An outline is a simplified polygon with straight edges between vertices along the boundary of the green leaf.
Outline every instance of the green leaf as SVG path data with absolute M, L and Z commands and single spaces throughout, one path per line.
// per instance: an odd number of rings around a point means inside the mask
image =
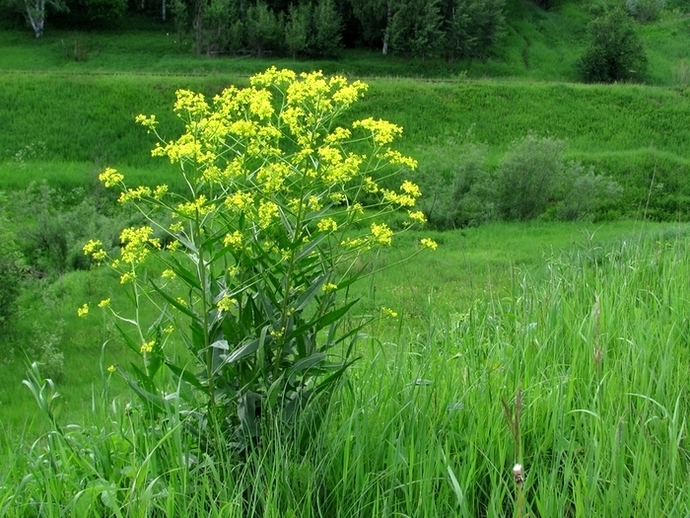
M 296 329 L 289 335 L 288 339 L 291 339 L 304 333 L 311 329 L 317 331 L 340 319 L 344 315 L 345 315 L 358 300 L 357 299 L 331 312 L 325 314 L 303 325 Z
M 127 346 L 138 355 L 141 356 L 141 344 L 139 344 L 132 339 L 119 324 L 116 323 L 115 326 L 116 328 L 123 338 Z
M 321 291 L 323 286 L 328 279 L 331 274 L 328 273 L 321 276 L 314 280 L 310 287 L 297 299 L 295 306 L 295 311 L 300 311 L 304 309 Z
M 236 349 L 231 353 L 223 356 L 224 364 L 234 363 L 254 353 L 259 347 L 261 340 L 257 338 L 243 345 Z
M 205 389 L 203 385 L 196 376 L 189 371 L 176 365 L 171 361 L 166 359 L 165 363 L 168 368 L 177 376 L 189 384 L 201 391 L 204 391 Z
M 193 311 L 185 305 L 180 303 L 180 302 L 172 297 L 164 291 L 159 287 L 151 280 L 150 282 L 154 290 L 158 293 L 171 305 L 187 316 L 196 321 L 197 317 Z
M 288 377 L 289 379 L 300 372 L 309 370 L 310 368 L 323 362 L 326 358 L 326 354 L 321 352 L 317 352 L 306 358 L 303 358 L 295 362 L 293 366 L 289 369 Z

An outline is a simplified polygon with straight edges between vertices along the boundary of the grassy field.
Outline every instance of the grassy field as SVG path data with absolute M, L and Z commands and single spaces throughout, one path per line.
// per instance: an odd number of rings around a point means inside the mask
M 68 502 L 74 513 L 96 497 L 109 498 L 149 516 L 159 511 L 193 516 L 202 506 L 210 516 L 392 516 L 401 513 L 411 516 L 506 516 L 518 514 L 518 490 L 512 480 L 511 466 L 519 461 L 527 471 L 521 512 L 536 516 L 684 516 L 688 513 L 690 456 L 685 436 L 687 405 L 685 382 L 688 372 L 685 278 L 690 274 L 686 248 L 690 231 L 686 225 L 616 225 L 596 229 L 569 225 L 492 225 L 471 231 L 447 233 L 438 254 L 375 278 L 376 296 L 364 294 L 363 311 L 387 304 L 399 311 L 399 321 L 380 321 L 357 347 L 362 358 L 354 365 L 348 384 L 327 416 L 327 430 L 298 458 L 280 441 L 272 443 L 244 467 L 211 477 L 197 477 L 171 462 L 155 455 L 138 460 L 137 416 L 120 413 L 128 398 L 120 396 L 107 409 L 71 388 L 83 361 L 94 374 L 100 351 L 93 331 L 71 341 L 69 368 L 59 388 L 67 393 L 58 421 L 65 432 L 45 436 L 58 459 L 75 464 L 72 476 L 46 485 L 41 465 L 51 459 L 42 441 L 16 449 L 16 433 L 3 434 L 5 467 L 0 473 L 0 508 L 5 516 L 25 516 L 34 512 L 51 515 Z M 138 470 L 138 476 L 120 475 L 118 488 L 92 483 L 93 495 L 78 494 L 92 462 L 99 466 L 109 448 L 111 465 Z M 10 403 L 3 401 L 3 422 L 12 423 L 6 411 L 23 414 L 31 403 L 29 392 L 16 390 Z M 182 447 L 176 427 L 147 448 L 171 453 Z M 65 425 L 76 420 L 94 428 L 87 440 Z M 78 305 L 85 293 L 67 288 L 63 306 Z M 80 457 L 72 448 L 94 449 L 95 461 Z M 111 442 L 112 437 L 129 436 L 135 449 Z M 16 373 L 2 385 L 17 386 L 20 375 Z M 412 276 L 409 271 L 423 269 L 429 276 Z M 500 401 L 513 409 L 509 420 Z M 249 500 L 243 500 L 248 487 L 253 487 Z
M 426 174 L 461 163 L 465 143 L 486 144 L 489 167 L 495 167 L 514 141 L 532 132 L 567 140 L 568 156 L 615 178 L 624 188 L 616 221 L 496 223 L 432 234 L 439 250 L 399 262 L 419 247 L 420 233 L 407 233 L 390 249 L 370 258 L 381 271 L 357 284 L 352 293 L 359 300 L 352 317 L 375 316 L 357 345 L 358 361 L 353 365 L 315 440 L 299 449 L 284 435 L 276 434 L 240 462 L 221 451 L 212 458 L 184 432 L 183 402 L 171 391 L 166 419 L 155 425 L 146 420 L 123 381 L 105 370 L 111 363 L 126 364 L 132 356 L 99 311 L 78 319 L 76 308 L 112 297 L 114 306 L 128 307 L 116 274 L 105 270 L 75 270 L 33 279 L 24 288 L 14 329 L 0 340 L 0 516 L 254 516 L 258 517 L 449 516 L 686 516 L 690 515 L 690 448 L 687 441 L 688 315 L 690 220 L 689 100 L 690 22 L 677 5 L 664 11 L 659 22 L 640 26 L 651 64 L 646 85 L 584 85 L 573 83 L 589 16 L 583 3 L 566 1 L 548 13 L 531 6 L 511 19 L 498 56 L 485 62 L 416 61 L 346 50 L 340 60 L 315 62 L 237 58 L 193 58 L 171 32 L 144 30 L 75 33 L 49 31 L 38 41 L 28 32 L 0 32 L 0 189 L 13 201 L 25 199 L 31 182 L 44 180 L 68 198 L 61 208 L 77 215 L 71 196 L 107 209 L 109 201 L 96 177 L 107 166 L 117 167 L 132 184 L 184 186 L 171 165 L 150 157 L 153 138 L 132 121 L 138 113 L 156 114 L 167 138 L 175 138 L 183 128 L 170 112 L 176 88 L 188 88 L 213 95 L 229 84 L 247 85 L 247 76 L 271 65 L 367 78 L 369 93 L 347 117 L 380 117 L 405 127 L 399 147 L 417 158 Z M 64 356 L 54 401 L 48 384 L 39 395 L 42 410 L 22 382 L 38 350 Z M 525 485 L 516 484 L 511 468 L 518 462 L 525 470 Z M 103 225 L 115 226 L 129 220 L 119 215 Z M 382 306 L 396 311 L 397 317 L 383 317 Z M 72 59 L 75 44 L 85 61 Z

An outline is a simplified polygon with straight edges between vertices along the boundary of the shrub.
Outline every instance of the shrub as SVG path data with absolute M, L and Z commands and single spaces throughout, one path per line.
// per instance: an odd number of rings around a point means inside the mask
M 662 10 L 665 8 L 666 4 L 665 0 L 626 0 L 625 7 L 628 13 L 639 21 L 643 23 L 657 20 Z
M 601 174 L 596 174 L 593 167 L 586 168 L 578 162 L 572 162 L 567 165 L 561 197 L 561 201 L 557 207 L 557 220 L 594 220 L 606 207 L 613 209 L 617 204 L 622 193 L 622 188 L 616 181 Z
M 10 227 L 9 220 L 4 211 L 0 211 L 0 327 L 0 335 L 7 332 L 10 328 L 12 318 L 17 311 L 16 300 L 19 295 L 23 273 L 22 268 L 22 257 L 14 233 Z M 6 195 L 0 192 L 0 207 L 7 207 Z
M 486 168 L 486 146 L 473 144 L 461 144 L 451 141 L 442 146 L 432 146 L 428 148 L 432 155 L 420 169 L 419 182 L 424 194 L 420 200 L 419 205 L 431 225 L 438 229 L 449 229 L 476 225 L 493 218 L 494 202 L 489 184 L 490 178 Z
M 520 140 L 516 141 L 500 162 L 495 175 L 495 194 L 498 214 L 503 218 L 509 220 L 526 220 L 536 218 L 542 214 L 550 202 L 554 201 L 558 188 L 563 180 L 565 169 L 564 153 L 566 146 L 563 141 L 549 137 L 541 137 L 531 134 Z
M 121 175 L 110 168 L 100 176 L 106 186 L 122 185 L 121 202 L 134 204 L 147 218 L 150 224 L 122 231 L 120 257 L 111 259 L 98 240 L 89 242 L 83 249 L 97 260 L 108 260 L 128 289 L 135 308 L 135 317 L 119 317 L 124 341 L 142 359 L 141 367 L 119 368 L 154 419 L 163 412 L 169 387 L 161 381 L 161 370 L 165 365 L 177 379 L 177 390 L 197 418 L 188 424 L 201 437 L 209 437 L 208 429 L 219 431 L 224 449 L 228 440 L 242 450 L 260 438 L 262 428 L 278 422 L 280 431 L 293 429 L 291 425 L 318 422 L 318 404 L 326 405 L 336 383 L 350 364 L 352 350 L 361 322 L 344 326 L 342 321 L 356 301 L 347 300 L 348 287 L 359 277 L 358 263 L 367 250 L 390 245 L 395 233 L 381 218 L 400 208 L 407 210 L 408 225 L 424 219 L 420 212 L 410 212 L 421 192 L 413 182 L 403 180 L 398 190 L 382 189 L 371 177 L 381 168 L 415 167 L 415 162 L 389 146 L 402 129 L 387 122 L 369 118 L 352 123 L 348 129 L 337 124 L 342 113 L 364 93 L 365 85 L 338 77 L 326 79 L 321 73 L 297 74 L 273 68 L 250 79 L 251 87 L 241 90 L 230 86 L 209 104 L 202 95 L 178 90 L 174 111 L 185 123 L 186 132 L 176 141 L 161 141 L 153 153 L 179 164 L 190 189 L 186 195 L 167 193 L 167 187 L 126 189 Z M 165 346 L 175 328 L 189 354 L 173 356 Z M 145 300 L 165 301 L 156 306 L 158 317 L 149 325 L 140 318 Z M 160 279 L 149 278 L 143 261 L 159 259 L 165 268 Z M 158 136 L 156 118 L 141 116 L 137 119 Z M 366 206 L 360 202 L 364 193 L 377 196 L 377 203 Z M 171 244 L 164 250 L 154 231 L 166 235 Z M 423 238 L 421 247 L 436 248 L 435 242 Z M 166 214 L 173 214 L 170 226 Z
M 642 41 L 636 30 L 634 23 L 621 9 L 615 9 L 592 21 L 589 28 L 590 39 L 584 54 L 579 60 L 577 65 L 581 78 L 586 82 L 593 82 L 610 83 L 618 81 L 638 81 L 644 78 L 647 64 L 647 60 Z

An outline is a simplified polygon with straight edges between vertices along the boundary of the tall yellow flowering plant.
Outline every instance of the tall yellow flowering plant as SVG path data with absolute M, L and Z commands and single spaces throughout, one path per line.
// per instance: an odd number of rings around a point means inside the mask
M 349 365 L 352 347 L 359 329 L 342 329 L 341 322 L 356 301 L 341 301 L 338 297 L 358 276 L 355 259 L 365 251 L 391 245 L 395 232 L 384 222 L 386 212 L 406 210 L 411 225 L 424 222 L 423 214 L 413 208 L 421 190 L 410 181 L 403 181 L 396 191 L 379 187 L 376 173 L 415 169 L 416 162 L 390 147 L 402 128 L 388 122 L 369 118 L 354 122 L 348 127 L 337 125 L 341 115 L 364 94 L 367 85 L 317 73 L 301 74 L 272 68 L 251 78 L 249 88 L 229 87 L 209 103 L 203 95 L 180 89 L 173 110 L 185 123 L 185 133 L 175 141 L 161 140 L 155 116 L 139 116 L 137 120 L 160 139 L 152 154 L 179 164 L 188 188 L 186 193 L 168 192 L 167 186 L 126 188 L 122 175 L 110 168 L 99 177 L 106 187 L 121 186 L 120 202 L 136 204 L 150 225 L 122 231 L 120 258 L 108 258 L 98 241 L 88 243 L 84 251 L 98 260 L 108 260 L 132 292 L 137 311 L 144 294 L 156 293 L 166 304 L 155 324 L 146 328 L 138 317 L 119 319 L 136 327 L 138 340 L 123 332 L 131 348 L 143 358 L 143 367 L 121 372 L 154 410 L 163 406 L 163 397 L 153 378 L 165 364 L 189 390 L 180 390 L 205 417 L 246 436 L 257 436 L 260 416 L 268 415 L 292 422 L 317 394 L 327 393 Z M 171 327 L 187 327 L 189 332 L 180 334 L 196 365 L 192 368 L 173 360 L 164 345 Z M 143 261 L 153 252 L 166 265 L 161 279 L 146 281 Z M 435 242 L 425 238 L 421 248 L 435 248 Z

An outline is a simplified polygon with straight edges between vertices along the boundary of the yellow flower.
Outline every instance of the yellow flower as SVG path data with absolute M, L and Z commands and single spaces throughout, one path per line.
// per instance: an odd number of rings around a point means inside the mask
M 174 271 L 170 269 L 167 269 L 162 272 L 161 277 L 168 279 L 173 279 L 177 276 L 176 275 Z
M 116 371 L 116 367 L 115 366 L 111 364 L 107 369 L 108 372 L 112 374 L 113 373 Z
M 355 121 L 352 125 L 353 128 L 362 128 L 370 131 L 374 142 L 376 145 L 381 146 L 391 143 L 396 137 L 402 135 L 402 128 L 387 121 L 381 120 L 375 120 L 372 118 L 368 118 L 363 120 Z
M 153 192 L 153 197 L 157 200 L 158 200 L 162 199 L 164 195 L 168 192 L 168 188 L 169 189 L 167 185 L 163 184 L 164 185 L 158 185 Z
M 152 196 L 152 192 L 150 188 L 145 186 L 140 186 L 134 189 L 128 189 L 122 192 L 119 197 L 118 202 L 123 204 L 132 201 L 138 201 L 144 198 Z
M 125 284 L 131 282 L 133 282 L 136 277 L 136 275 L 132 272 L 125 272 L 120 278 L 120 282 L 121 284 Z
M 111 303 L 111 299 L 109 298 L 101 300 L 98 304 L 98 307 L 101 308 L 105 308 L 109 307 Z
M 338 288 L 337 284 L 331 283 L 327 283 L 322 286 L 322 290 L 327 293 L 332 292 L 337 290 Z
M 253 195 L 248 192 L 242 192 L 238 191 L 228 196 L 224 202 L 227 207 L 234 210 L 241 211 L 247 210 L 253 203 Z
M 149 253 L 148 245 L 156 246 L 157 240 L 149 238 L 153 232 L 153 228 L 144 226 L 139 228 L 131 227 L 123 229 L 120 239 L 124 246 L 121 249 L 121 257 L 123 261 L 130 263 L 141 263 Z
M 317 227 L 318 231 L 323 232 L 335 232 L 338 227 L 337 223 L 331 218 L 324 218 L 318 222 Z
M 379 224 L 375 223 L 371 223 L 371 232 L 375 242 L 381 245 L 390 246 L 392 242 L 393 231 L 384 223 Z
M 385 307 L 381 307 L 381 311 L 383 315 L 389 317 L 394 318 L 398 317 L 398 313 L 391 309 L 392 308 Z
M 423 212 L 421 211 L 417 211 L 413 212 L 411 211 L 409 212 L 408 212 L 410 219 L 417 222 L 422 224 L 426 223 L 426 218 Z
M 225 293 L 219 301 L 218 301 L 216 305 L 219 311 L 226 312 L 230 311 L 237 303 L 237 299 L 231 298 Z
M 186 203 L 178 204 L 175 215 L 190 218 L 194 218 L 197 214 L 200 218 L 216 209 L 214 203 L 207 203 L 206 196 L 202 194 L 197 197 L 196 199 Z
M 88 304 L 85 303 L 83 306 L 77 309 L 77 313 L 78 317 L 84 317 L 89 313 L 89 309 Z
M 176 300 L 176 302 L 180 305 L 184 307 L 187 307 L 188 305 L 186 301 L 182 298 L 181 297 L 177 297 Z
M 271 201 L 267 201 L 261 200 L 258 211 L 259 221 L 259 225 L 264 229 L 268 228 L 272 224 L 273 220 L 277 218 L 279 214 L 279 209 L 277 204 Z
M 422 238 L 420 242 L 423 248 L 427 248 L 431 250 L 436 250 L 438 246 L 438 245 L 434 240 L 427 238 Z
M 401 186 L 401 191 L 415 198 L 419 198 L 421 195 L 421 191 L 419 186 L 408 180 L 405 180 Z
M 112 187 L 120 182 L 124 179 L 124 176 L 112 168 L 106 168 L 104 172 L 99 175 L 99 180 L 103 183 L 106 188 Z
M 153 352 L 155 341 L 151 341 L 143 343 L 140 349 L 141 354 L 149 353 Z
M 173 325 L 169 325 L 163 329 L 163 333 L 166 334 L 170 334 L 174 331 L 174 327 Z
M 169 230 L 174 233 L 178 233 L 183 231 L 184 229 L 182 222 L 174 222 L 169 226 Z
M 98 252 L 102 249 L 102 242 L 99 240 L 95 240 L 91 239 L 83 247 L 83 253 L 86 255 L 91 255 Z
M 238 229 L 232 233 L 228 234 L 224 237 L 223 242 L 224 246 L 228 246 L 236 250 L 241 250 L 244 245 L 244 238 L 242 234 Z

